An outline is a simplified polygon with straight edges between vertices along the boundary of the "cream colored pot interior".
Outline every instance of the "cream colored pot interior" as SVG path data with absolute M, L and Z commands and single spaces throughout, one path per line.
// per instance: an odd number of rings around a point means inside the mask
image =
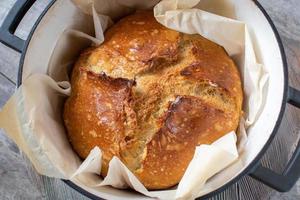
M 214 13 L 228 17 L 232 17 L 247 23 L 255 49 L 258 62 L 263 64 L 267 67 L 269 74 L 269 83 L 265 91 L 265 105 L 261 112 L 261 114 L 257 121 L 248 131 L 248 135 L 251 135 L 251 139 L 249 139 L 244 151 L 240 153 L 239 161 L 229 167 L 209 180 L 205 189 L 206 194 L 221 187 L 244 170 L 258 154 L 266 143 L 270 136 L 276 123 L 281 107 L 283 98 L 284 80 L 283 65 L 279 47 L 274 34 L 268 22 L 262 13 L 252 0 L 240 0 L 241 4 L 235 5 L 236 15 L 234 16 L 223 11 L 228 2 L 236 3 L 232 0 L 202 0 L 201 3 L 203 9 Z M 39 24 L 32 37 L 26 52 L 23 68 L 23 80 L 34 73 L 47 73 L 50 59 L 58 37 L 68 28 L 73 28 L 91 34 L 93 30 L 92 20 L 88 22 L 83 19 L 83 15 L 71 2 L 71 0 L 57 0 L 54 4 L 48 11 Z M 123 199 L 122 197 L 124 193 L 130 194 L 131 198 L 149 199 L 139 194 L 124 190 L 120 190 L 109 187 L 103 189 L 103 192 L 97 192 L 90 188 L 82 188 L 89 192 L 103 198 Z M 75 43 L 71 46 L 65 45 L 61 45 L 61 52 L 66 51 L 70 48 L 79 48 Z M 214 184 L 220 176 L 225 177 L 227 181 L 220 185 Z M 219 1 L 218 8 L 209 6 L 209 1 Z M 255 143 L 256 148 L 248 152 L 248 148 L 254 146 L 253 143 Z M 82 187 L 81 183 L 75 182 L 78 186 Z M 76 15 L 76 20 L 73 19 Z

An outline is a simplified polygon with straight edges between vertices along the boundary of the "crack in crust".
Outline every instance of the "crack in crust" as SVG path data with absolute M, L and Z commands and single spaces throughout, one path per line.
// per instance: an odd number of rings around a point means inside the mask
M 162 189 L 178 184 L 195 152 L 195 146 L 202 144 L 209 144 L 231 131 L 236 129 L 241 115 L 242 97 L 241 83 L 238 70 L 230 58 L 222 47 L 198 35 L 187 35 L 166 28 L 155 21 L 152 11 L 141 11 L 122 19 L 106 32 L 105 36 L 106 40 L 101 46 L 88 49 L 82 53 L 73 70 L 71 79 L 72 89 L 72 94 L 65 103 L 64 118 L 69 138 L 75 150 L 84 159 L 94 146 L 98 146 L 104 151 L 102 175 L 106 175 L 110 159 L 117 155 L 148 189 Z

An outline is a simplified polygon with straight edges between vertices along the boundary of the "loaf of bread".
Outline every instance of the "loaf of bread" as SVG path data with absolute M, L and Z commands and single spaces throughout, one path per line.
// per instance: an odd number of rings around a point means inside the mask
M 92 47 L 82 52 L 73 69 L 71 80 L 72 89 L 71 96 L 66 100 L 63 116 L 69 139 L 74 149 L 82 159 L 87 157 L 91 149 L 97 146 L 103 151 L 101 176 L 107 176 L 109 162 L 113 156 L 119 157 L 125 165 L 129 168 L 148 189 L 163 189 L 178 184 L 193 156 L 196 145 L 209 144 L 226 134 L 237 129 L 241 113 L 243 95 L 239 73 L 234 63 L 222 47 L 199 35 L 184 34 L 167 28 L 157 22 L 151 11 L 139 11 L 122 19 L 106 32 L 104 43 L 97 47 Z

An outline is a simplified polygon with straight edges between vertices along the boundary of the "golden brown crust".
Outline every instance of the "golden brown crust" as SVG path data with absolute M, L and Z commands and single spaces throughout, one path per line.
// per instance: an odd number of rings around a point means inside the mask
M 84 70 L 79 71 L 80 76 L 76 83 L 72 85 L 72 94 L 65 104 L 64 114 L 65 124 L 68 130 L 70 142 L 73 146 L 81 158 L 86 158 L 93 147 L 100 146 L 103 151 L 103 167 L 102 174 L 106 175 L 108 163 L 113 156 L 119 156 L 120 154 L 119 144 L 125 136 L 123 135 L 125 127 L 124 125 L 125 117 L 125 108 L 129 103 L 130 94 L 131 94 L 132 81 L 120 78 L 116 79 L 110 78 L 102 74 L 97 75 L 91 72 L 87 72 Z
M 103 71 L 114 77 L 122 77 L 132 79 L 138 74 L 158 66 L 162 61 L 170 62 L 177 59 L 178 48 L 180 40 L 180 33 L 167 29 L 160 24 L 156 22 L 152 12 L 137 12 L 137 13 L 122 19 L 114 26 L 107 31 L 105 35 L 105 42 L 93 52 L 89 59 L 89 64 L 92 69 L 100 72 Z
M 186 168 L 193 156 L 196 146 L 202 144 L 210 144 L 227 133 L 237 128 L 241 114 L 242 100 L 242 91 L 239 73 L 233 62 L 222 47 L 198 35 L 192 35 L 182 34 L 164 27 L 155 21 L 152 12 L 142 11 L 124 18 L 105 33 L 105 41 L 101 46 L 84 51 L 73 69 L 71 82 L 72 86 L 72 94 L 65 103 L 64 118 L 70 140 L 75 150 L 84 159 L 94 146 L 99 146 L 104 152 L 102 175 L 106 175 L 110 158 L 117 155 L 148 189 L 162 189 L 178 184 Z
M 231 118 L 230 114 L 225 113 L 221 110 L 217 109 L 198 98 L 187 96 L 180 96 L 173 102 L 167 112 L 161 128 L 158 132 L 147 145 L 147 154 L 142 162 L 142 166 L 136 173 L 141 180 L 144 180 L 144 185 L 148 188 L 155 189 L 166 188 L 176 184 L 179 182 L 193 156 L 195 150 L 195 146 L 202 144 L 209 144 L 211 143 L 226 133 L 232 130 L 232 126 L 227 124 L 227 120 Z

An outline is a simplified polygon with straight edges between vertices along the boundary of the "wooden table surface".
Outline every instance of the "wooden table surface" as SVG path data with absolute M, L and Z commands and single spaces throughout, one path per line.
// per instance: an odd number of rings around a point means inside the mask
M 0 200 L 35 199 L 87 199 L 86 197 L 70 188 L 60 180 L 46 177 L 38 175 L 30 163 L 22 153 L 12 141 L 6 137 L 4 131 L 0 130 Z M 296 88 L 300 89 L 300 0 L 259 0 L 274 21 L 282 38 L 286 52 L 289 68 L 290 84 Z M 290 156 L 293 151 L 300 136 L 300 110 L 292 107 L 288 106 L 276 138 L 262 159 L 263 165 L 269 167 L 278 172 L 282 171 Z M 256 181 L 246 176 L 222 193 L 212 199 L 274 199 L 295 200 L 300 199 L 300 179 L 297 183 L 288 193 L 279 193 Z M 0 43 L 0 106 L 1 108 L 13 93 L 16 87 L 17 74 L 20 54 L 6 47 Z M 25 40 L 34 22 L 50 0 L 38 0 L 27 14 L 18 28 L 15 34 Z M 16 0 L 0 0 L 0 24 L 3 22 L 4 18 Z

